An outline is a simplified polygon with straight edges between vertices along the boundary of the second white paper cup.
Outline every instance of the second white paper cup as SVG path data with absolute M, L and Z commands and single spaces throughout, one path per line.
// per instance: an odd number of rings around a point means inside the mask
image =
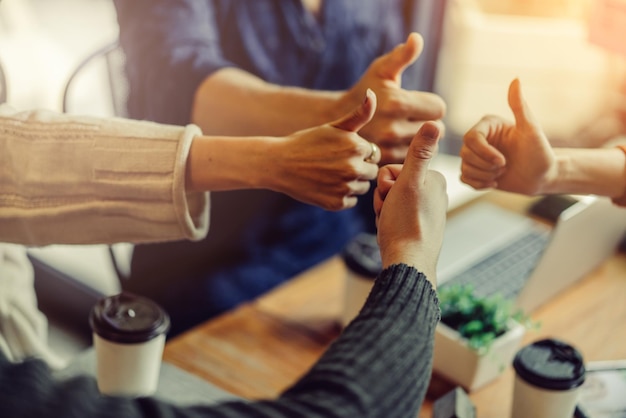
M 512 418 L 571 418 L 574 413 L 578 398 L 579 390 L 585 379 L 585 371 L 584 364 L 581 354 L 571 345 L 555 339 L 544 339 L 526 346 L 519 350 L 513 362 L 516 374 L 513 391 Z
M 96 353 L 96 374 L 98 388 L 102 394 L 137 397 L 151 395 L 156 392 L 166 335 L 170 325 L 169 317 L 164 310 L 151 300 L 128 293 L 123 293 L 100 300 L 93 308 L 90 317 L 90 323 L 93 331 L 94 345 Z

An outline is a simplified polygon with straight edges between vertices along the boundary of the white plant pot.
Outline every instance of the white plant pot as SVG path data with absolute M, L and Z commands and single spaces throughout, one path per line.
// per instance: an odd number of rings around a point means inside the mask
M 435 373 L 456 384 L 463 387 L 466 391 L 470 392 L 479 388 L 492 381 L 502 374 L 505 369 L 510 366 L 515 355 L 520 346 L 525 330 L 524 326 L 512 320 L 508 331 L 496 339 L 487 352 L 480 353 L 467 346 L 467 341 L 456 331 L 442 323 L 437 324 L 435 336 L 433 367 Z

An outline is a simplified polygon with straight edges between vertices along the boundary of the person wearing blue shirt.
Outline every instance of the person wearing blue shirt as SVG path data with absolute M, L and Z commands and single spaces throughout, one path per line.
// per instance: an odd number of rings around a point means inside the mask
M 420 36 L 409 32 L 405 0 L 253 0 L 116 0 L 121 45 L 125 52 L 129 86 L 128 109 L 130 117 L 174 124 L 196 123 L 208 135 L 273 136 L 304 129 L 336 119 L 362 100 L 368 87 L 378 96 L 378 108 L 373 120 L 358 133 L 379 147 L 382 164 L 403 162 L 411 139 L 424 121 L 442 119 L 446 106 L 437 95 L 412 89 L 401 83 L 405 70 L 417 60 L 424 45 Z M 134 248 L 130 279 L 122 282 L 126 289 L 152 297 L 172 314 L 172 335 L 260 294 L 340 251 L 358 232 L 375 230 L 370 194 L 361 198 L 355 208 L 321 208 L 269 191 L 248 190 L 212 194 L 212 234 L 201 242 L 140 245 Z M 284 178 L 298 177 L 298 170 L 284 173 Z

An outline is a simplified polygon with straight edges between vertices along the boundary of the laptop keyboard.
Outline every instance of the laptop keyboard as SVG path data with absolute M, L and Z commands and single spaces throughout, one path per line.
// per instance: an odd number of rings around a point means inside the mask
M 550 234 L 545 232 L 531 230 L 518 239 L 464 271 L 453 277 L 441 286 L 458 285 L 471 285 L 474 289 L 474 295 L 481 297 L 487 297 L 500 294 L 506 299 L 515 298 L 522 289 L 542 254 L 548 242 Z

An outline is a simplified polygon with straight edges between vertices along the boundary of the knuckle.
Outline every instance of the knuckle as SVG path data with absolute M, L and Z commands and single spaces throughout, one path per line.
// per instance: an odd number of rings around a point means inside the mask
M 429 160 L 435 155 L 435 151 L 434 147 L 411 147 L 410 149 L 413 154 L 416 158 L 425 160 Z

